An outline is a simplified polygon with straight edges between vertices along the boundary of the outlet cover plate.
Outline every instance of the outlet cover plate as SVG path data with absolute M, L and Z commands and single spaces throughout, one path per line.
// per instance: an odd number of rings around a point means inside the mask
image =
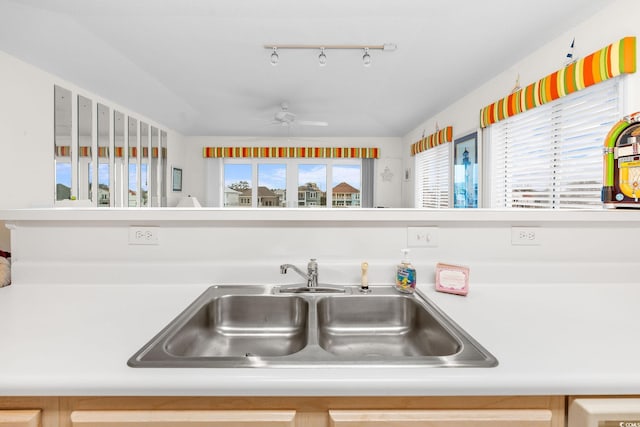
M 407 247 L 438 247 L 438 227 L 407 227 Z
M 134 226 L 130 226 L 129 229 L 129 239 L 128 243 L 131 245 L 159 245 L 159 227 L 152 227 Z
M 511 244 L 517 246 L 536 246 L 541 244 L 541 229 L 538 227 L 511 227 Z

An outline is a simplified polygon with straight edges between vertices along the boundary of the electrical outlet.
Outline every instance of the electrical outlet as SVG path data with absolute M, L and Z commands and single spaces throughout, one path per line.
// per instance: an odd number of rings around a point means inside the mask
M 407 227 L 407 247 L 438 247 L 438 227 Z
M 137 226 L 129 228 L 129 245 L 158 245 L 159 241 L 159 227 L 142 227 Z
M 528 245 L 532 246 L 541 244 L 540 239 L 540 228 L 536 227 L 511 227 L 511 241 L 512 245 Z

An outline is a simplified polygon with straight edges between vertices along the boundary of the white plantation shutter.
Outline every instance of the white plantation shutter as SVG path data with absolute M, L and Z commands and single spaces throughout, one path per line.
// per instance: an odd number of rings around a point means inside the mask
M 438 146 L 419 153 L 415 156 L 416 184 L 416 207 L 429 208 L 445 208 L 449 207 L 450 177 L 451 162 L 450 157 L 450 143 L 445 143 Z
M 621 117 L 620 78 L 614 78 L 491 125 L 490 130 L 491 176 L 491 208 L 590 208 L 602 206 L 600 195 L 602 184 L 602 158 L 604 139 L 611 128 Z

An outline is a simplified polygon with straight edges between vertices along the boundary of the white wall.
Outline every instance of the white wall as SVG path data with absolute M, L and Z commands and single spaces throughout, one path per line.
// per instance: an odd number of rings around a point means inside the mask
M 408 227 L 425 226 L 436 227 L 437 246 L 413 248 L 410 257 L 418 271 L 418 283 L 433 283 L 435 263 L 444 262 L 466 265 L 471 268 L 471 281 L 475 284 L 626 283 L 638 285 L 636 241 L 632 237 L 639 232 L 640 223 L 634 212 L 602 211 L 574 215 L 551 212 L 440 210 L 399 211 L 388 209 L 373 209 L 367 212 L 351 210 L 339 212 L 330 219 L 305 220 L 307 212 L 275 210 L 214 210 L 200 209 L 193 213 L 174 209 L 143 217 L 126 211 L 117 216 L 119 220 L 99 221 L 87 212 L 59 212 L 55 220 L 47 220 L 48 212 L 35 212 L 42 221 L 16 221 L 16 230 L 12 233 L 14 285 L 43 283 L 60 284 L 109 284 L 272 283 L 279 284 L 300 283 L 301 278 L 293 273 L 280 276 L 278 265 L 291 262 L 302 268 L 310 258 L 317 258 L 320 265 L 320 280 L 324 283 L 359 283 L 361 262 L 368 261 L 370 283 L 392 283 L 394 268 L 401 258 L 400 249 L 408 245 Z M 159 245 L 129 245 L 130 225 L 155 227 Z M 539 245 L 523 246 L 511 244 L 512 226 L 534 227 Z
M 183 159 L 181 135 L 147 118 L 42 70 L 0 51 L 0 180 L 3 184 L 0 188 L 0 208 L 22 208 L 48 206 L 54 206 L 54 158 L 53 153 L 54 111 L 54 85 L 58 85 L 115 109 L 167 131 L 169 164 L 175 162 L 182 163 Z M 9 245 L 6 232 L 2 231 L 0 235 L 0 248 L 8 249 Z M 180 197 L 169 193 L 168 205 L 175 205 Z
M 53 84 L 58 83 L 66 83 L 49 75 L 6 54 L 0 52 L 0 117 L 2 121 L 0 128 L 0 180 L 3 184 L 0 188 L 0 206 L 7 208 L 22 208 L 40 204 L 52 205 L 54 196 L 53 124 Z
M 188 184 L 189 194 L 198 198 L 201 202 L 207 200 L 206 189 L 207 170 L 206 165 L 207 159 L 203 159 L 203 148 L 211 146 L 289 146 L 296 147 L 300 146 L 311 147 L 380 147 L 380 157 L 376 163 L 374 189 L 375 187 L 374 206 L 395 207 L 401 207 L 401 199 L 400 194 L 402 175 L 401 165 L 402 153 L 402 138 L 307 138 L 301 139 L 242 137 L 183 137 L 186 151 L 185 180 Z M 381 174 L 388 166 L 390 171 L 393 175 L 391 181 L 383 181 Z
M 515 85 L 517 76 L 520 75 L 520 86 L 524 87 L 563 67 L 571 40 L 575 37 L 575 45 L 574 57 L 581 58 L 627 36 L 640 36 L 640 27 L 637 20 L 640 15 L 640 3 L 636 0 L 618 0 L 612 2 L 605 8 L 588 20 L 573 28 L 569 28 L 564 34 L 521 60 L 475 90 L 423 122 L 403 137 L 403 160 L 405 167 L 413 167 L 414 158 L 410 156 L 410 145 L 420 139 L 424 129 L 427 135 L 433 133 L 437 121 L 440 127 L 453 126 L 454 139 L 465 135 L 479 128 L 480 109 L 509 94 Z M 627 102 L 625 114 L 640 110 L 640 73 L 636 72 L 625 77 L 625 89 Z M 402 193 L 409 196 L 403 198 L 403 206 L 413 208 L 413 181 L 404 184 Z

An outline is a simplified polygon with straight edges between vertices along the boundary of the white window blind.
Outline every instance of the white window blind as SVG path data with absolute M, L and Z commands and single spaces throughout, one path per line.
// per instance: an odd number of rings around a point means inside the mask
M 447 208 L 449 205 L 450 181 L 450 171 L 451 167 L 450 154 L 450 143 L 445 143 L 438 146 L 419 153 L 415 156 L 416 184 L 416 207 L 429 208 Z
M 621 117 L 620 78 L 615 78 L 491 125 L 490 130 L 491 174 L 491 208 L 592 208 L 602 206 L 600 195 L 602 184 L 602 152 L 604 139 L 611 128 Z

